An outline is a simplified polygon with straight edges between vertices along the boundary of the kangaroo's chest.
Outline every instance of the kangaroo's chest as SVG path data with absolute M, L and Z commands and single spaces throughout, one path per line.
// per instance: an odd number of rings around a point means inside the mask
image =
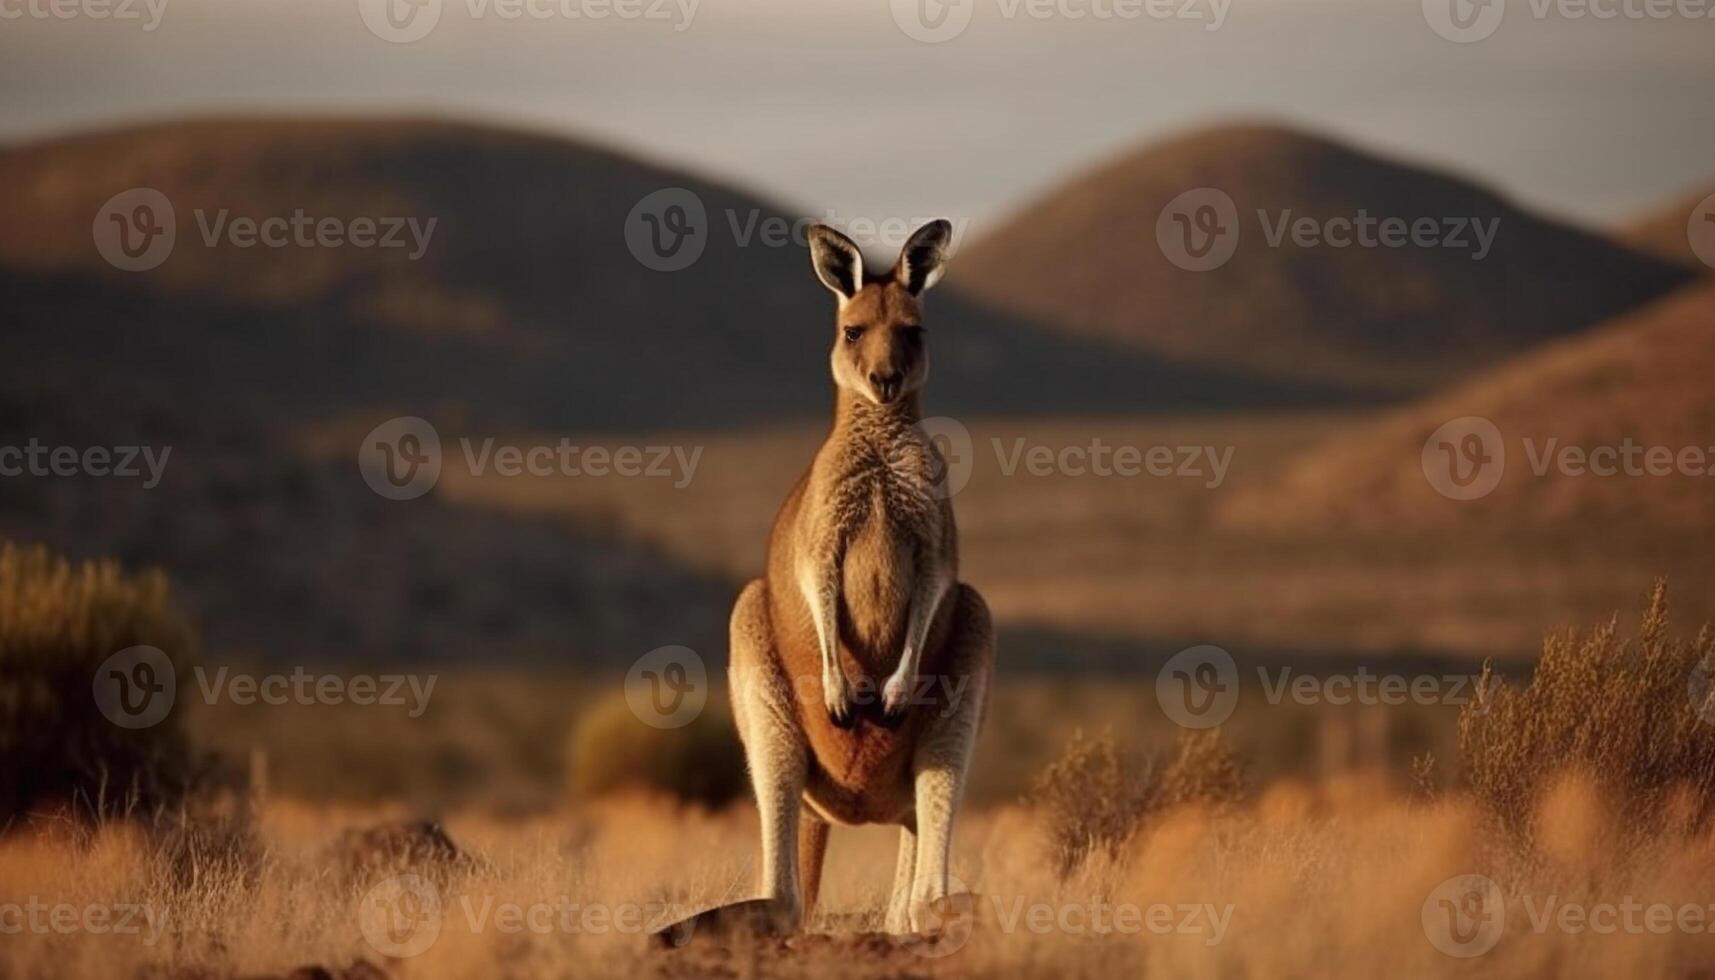
M 843 489 L 847 522 L 841 569 L 842 604 L 851 639 L 858 647 L 873 648 L 879 653 L 898 652 L 918 577 L 929 564 L 942 559 L 946 504 L 936 493 L 928 447 L 904 445 L 868 460 L 848 474 Z

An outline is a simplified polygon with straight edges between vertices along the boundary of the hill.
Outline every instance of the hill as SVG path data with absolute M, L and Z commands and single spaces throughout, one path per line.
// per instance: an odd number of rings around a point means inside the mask
M 1583 528 L 1589 535 L 1618 536 L 1623 528 L 1685 529 L 1715 526 L 1715 494 L 1710 493 L 1715 465 L 1715 392 L 1707 382 L 1715 370 L 1715 286 L 1698 284 L 1580 337 L 1559 342 L 1456 388 L 1345 435 L 1287 465 L 1278 480 L 1227 500 L 1220 516 L 1228 526 L 1282 528 L 1370 527 L 1398 531 L 1459 526 Z M 1466 488 L 1452 490 L 1471 499 L 1451 499 L 1431 485 L 1449 464 L 1438 430 L 1453 419 L 1483 418 L 1495 428 L 1470 443 L 1463 429 L 1449 437 Z
M 1616 237 L 1629 247 L 1699 269 L 1706 265 L 1715 266 L 1715 223 L 1703 229 L 1709 260 L 1700 259 L 1691 247 L 1689 226 L 1692 215 L 1704 202 L 1715 196 L 1715 183 L 1699 189 L 1627 224 L 1621 228 Z
M 489 425 L 612 431 L 822 416 L 830 400 L 825 361 L 831 326 L 831 305 L 796 241 L 767 244 L 758 229 L 797 216 L 739 191 L 574 141 L 433 120 L 203 119 L 74 136 L 0 153 L 0 275 L 0 287 L 13 318 L 4 353 L 44 361 L 115 366 L 203 398 L 318 419 L 379 405 L 425 414 L 456 411 Z M 1310 386 L 1272 385 L 1218 371 L 1188 371 L 1101 343 L 1068 339 L 972 306 L 948 292 L 931 297 L 937 373 L 932 408 L 947 413 L 1262 403 L 1321 398 Z M 175 236 L 162 264 L 143 272 L 122 271 L 103 259 L 96 242 L 128 228 L 135 201 L 98 215 L 114 196 L 134 188 L 158 190 L 171 207 Z M 633 249 L 654 244 L 627 236 L 657 231 L 632 212 L 651 194 L 682 187 L 705 212 L 689 242 L 702 254 L 676 272 L 648 267 Z
M 1052 190 L 962 252 L 949 277 L 981 299 L 1082 336 L 1120 343 L 1183 363 L 1400 395 L 1425 391 L 1547 340 L 1582 330 L 1683 283 L 1691 273 L 1679 266 L 1518 210 L 1499 197 L 1466 181 L 1372 156 L 1338 143 L 1277 127 L 1245 125 L 1199 131 L 1124 155 Z M 1191 259 L 1186 246 L 1202 251 L 1232 247 L 1231 257 L 1218 265 L 1223 250 L 1206 251 L 1207 271 L 1184 268 L 1168 258 Z M 1210 194 L 1174 200 L 1199 188 L 1213 188 L 1232 200 L 1230 213 Z M 1421 220 L 1427 247 L 1410 244 Z M 1379 224 L 1397 218 L 1395 233 Z

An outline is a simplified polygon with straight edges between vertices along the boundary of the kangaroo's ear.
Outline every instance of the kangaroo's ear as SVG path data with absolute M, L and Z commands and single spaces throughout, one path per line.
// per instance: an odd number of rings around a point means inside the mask
M 952 224 L 945 219 L 938 219 L 923 226 L 913 233 L 903 247 L 894 270 L 895 279 L 912 294 L 917 295 L 926 291 L 940 279 L 952 239 Z
M 824 224 L 815 224 L 809 229 L 808 238 L 813 266 L 820 281 L 844 302 L 849 301 L 861 287 L 863 280 L 863 262 L 860 250 L 849 238 Z

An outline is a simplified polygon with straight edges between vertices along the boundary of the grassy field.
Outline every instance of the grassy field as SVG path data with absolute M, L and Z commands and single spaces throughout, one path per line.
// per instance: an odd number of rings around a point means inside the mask
M 1175 702 L 1148 683 L 1016 677 L 996 691 L 954 844 L 952 902 L 935 928 L 907 935 L 880 932 L 897 830 L 843 827 L 834 835 L 821 899 L 803 932 L 789 937 L 694 935 L 682 949 L 651 948 L 649 932 L 696 910 L 753 897 L 758 886 L 757 818 L 747 799 L 706 807 L 623 786 L 572 794 L 579 773 L 563 760 L 614 757 L 661 734 L 619 701 L 618 726 L 590 729 L 576 723 L 614 701 L 614 685 L 492 673 L 437 676 L 432 697 L 415 706 L 198 704 L 177 717 L 191 750 L 249 766 L 248 781 L 208 781 L 170 806 L 141 810 L 93 786 L 111 808 L 56 807 L 50 795 L 11 817 L 0 844 L 0 977 L 178 979 L 511 977 L 1103 977 L 1119 975 L 1700 976 L 1715 968 L 1715 745 L 1708 737 L 1715 715 L 1715 634 L 1673 625 L 1660 589 L 1636 623 L 1551 636 L 1530 673 L 1481 687 L 1427 674 L 1428 702 L 1338 704 L 1355 675 L 1302 675 L 1307 685 L 1240 675 L 1230 713 L 1216 731 L 1192 734 L 1177 726 Z M 94 620 L 141 599 L 120 594 L 115 605 L 60 603 Z M 660 790 L 707 775 L 669 769 Z M 731 737 L 717 724 L 692 731 L 705 742 Z M 75 745 L 85 730 L 68 724 L 62 739 Z
M 526 820 L 452 817 L 447 830 L 482 862 L 478 871 L 410 881 L 412 907 L 391 934 L 377 929 L 373 916 L 395 909 L 398 885 L 341 876 L 328 857 L 342 830 L 388 816 L 387 811 L 278 804 L 263 810 L 246 842 L 207 856 L 194 881 L 173 876 L 160 847 L 137 829 L 114 825 L 84 840 L 50 829 L 0 840 L 0 908 L 35 902 L 55 909 L 136 908 L 137 933 L 96 933 L 81 924 L 8 936 L 0 960 L 6 977 L 277 976 L 313 963 L 344 971 L 361 961 L 378 971 L 345 976 L 468 977 L 1039 976 L 1043 977 L 1308 975 L 1491 976 L 1694 976 L 1715 966 L 1715 937 L 1673 922 L 1708 921 L 1715 842 L 1706 832 L 1677 834 L 1641 851 L 1620 852 L 1608 842 L 1614 813 L 1587 788 L 1574 783 L 1551 792 L 1536 817 L 1550 837 L 1539 852 L 1519 852 L 1481 810 L 1462 798 L 1416 803 L 1361 779 L 1277 783 L 1244 808 L 1226 814 L 1186 808 L 1156 819 L 1114 855 L 1095 858 L 1061 879 L 1038 814 L 1018 806 L 980 809 L 962 821 L 953 872 L 977 897 L 933 940 L 878 935 L 894 839 L 877 828 L 835 833 L 822 903 L 808 934 L 795 938 L 647 951 L 644 931 L 681 913 L 748 894 L 754 883 L 754 814 L 746 807 L 711 814 L 644 802 L 612 803 Z M 1462 902 L 1475 880 L 1493 881 L 1492 919 L 1449 928 L 1441 901 Z

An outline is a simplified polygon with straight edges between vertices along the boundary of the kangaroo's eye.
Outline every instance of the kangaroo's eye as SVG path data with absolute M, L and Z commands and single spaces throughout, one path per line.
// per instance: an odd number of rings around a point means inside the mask
M 863 336 L 864 328 L 860 326 L 848 326 L 843 330 L 844 338 L 848 343 L 855 343 Z

